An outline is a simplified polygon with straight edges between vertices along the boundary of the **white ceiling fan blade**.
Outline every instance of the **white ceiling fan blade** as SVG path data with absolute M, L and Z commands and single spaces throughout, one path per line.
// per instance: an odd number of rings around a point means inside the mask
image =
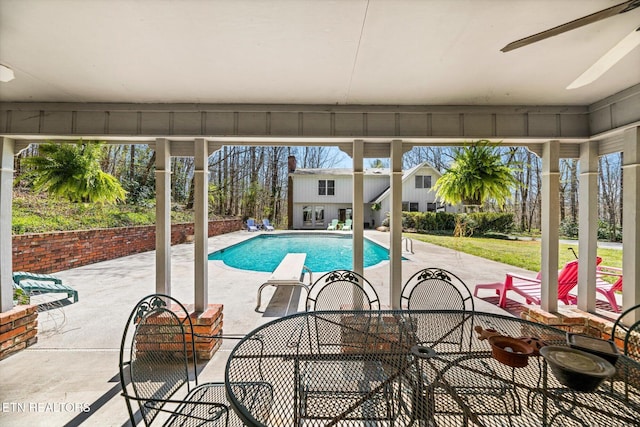
M 633 31 L 612 48 L 566 88 L 567 89 L 575 89 L 591 83 L 600 77 L 626 55 L 639 45 L 640 45 L 640 27 Z

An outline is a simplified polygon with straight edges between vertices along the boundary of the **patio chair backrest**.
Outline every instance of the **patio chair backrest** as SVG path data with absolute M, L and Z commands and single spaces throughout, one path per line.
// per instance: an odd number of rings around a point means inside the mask
M 563 300 L 567 298 L 569 293 L 577 286 L 578 280 L 578 260 L 574 260 L 565 264 L 563 268 L 558 272 L 558 299 Z
M 165 400 L 170 398 L 185 384 L 189 390 L 189 380 L 190 374 L 197 385 L 197 373 L 195 369 L 195 350 L 193 340 L 186 337 L 193 332 L 192 322 L 185 307 L 178 301 L 168 295 L 154 294 L 146 297 L 138 302 L 130 315 L 122 337 L 120 353 L 120 381 L 124 391 L 129 380 L 145 424 L 150 425 L 165 404 Z M 133 421 L 134 414 L 131 399 L 125 397 L 130 416 Z
M 438 310 L 443 310 L 450 309 L 455 310 L 474 311 L 474 302 L 470 291 L 466 284 L 458 277 L 452 273 L 446 270 L 438 268 L 426 268 L 416 273 L 408 279 L 403 287 L 401 294 L 401 308 L 411 310 L 427 310 L 431 309 Z
M 311 287 L 306 302 L 306 311 L 331 310 L 380 310 L 380 303 L 377 293 L 369 281 L 359 274 L 349 270 L 336 270 L 327 273 L 318 278 Z
M 449 324 L 432 324 L 428 325 L 418 322 L 416 326 L 416 336 L 418 341 L 429 346 L 438 346 L 443 352 L 447 349 L 462 349 L 465 336 L 470 338 L 473 325 L 473 320 L 472 316 L 475 309 L 472 295 L 466 284 L 454 274 L 446 270 L 438 268 L 426 268 L 419 271 L 409 278 L 402 288 L 400 306 L 405 310 L 460 310 L 460 315 L 447 317 Z
M 622 346 L 624 354 L 640 362 L 640 305 L 636 305 L 631 307 L 623 312 L 614 323 L 611 334 L 614 341 L 619 342 L 622 338 Z M 633 312 L 636 314 L 635 321 L 631 321 Z

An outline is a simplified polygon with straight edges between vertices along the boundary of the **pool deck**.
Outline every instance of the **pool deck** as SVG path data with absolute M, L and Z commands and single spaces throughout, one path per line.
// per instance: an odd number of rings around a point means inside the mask
M 80 301 L 39 312 L 38 343 L 0 362 L 0 426 L 120 426 L 128 424 L 128 415 L 123 398 L 119 395 L 118 362 L 121 334 L 134 303 L 155 290 L 155 252 L 152 251 L 54 273 L 79 292 Z M 257 288 L 267 280 L 271 273 L 241 271 L 227 267 L 219 261 L 209 261 L 209 302 L 224 304 L 224 334 L 244 334 L 272 319 L 301 310 L 304 302 L 299 289 L 266 287 L 263 295 L 262 312 L 254 312 Z M 413 254 L 403 253 L 407 260 L 402 262 L 403 280 L 424 267 L 440 267 L 455 273 L 473 290 L 476 284 L 503 280 L 506 272 L 531 274 L 525 270 L 421 242 L 413 241 Z M 194 277 L 193 244 L 180 244 L 172 247 L 172 295 L 185 303 L 192 302 Z M 214 357 L 203 366 L 199 380 L 204 381 L 223 381 L 225 362 L 235 341 L 226 341 Z M 383 305 L 389 306 L 389 263 L 385 262 L 365 270 L 365 277 L 373 283 Z M 244 230 L 208 239 L 209 253 L 257 235 Z M 388 248 L 390 234 L 367 229 L 364 235 Z M 476 310 L 506 313 L 498 307 L 476 298 Z M 39 296 L 39 301 L 49 300 L 49 296 Z

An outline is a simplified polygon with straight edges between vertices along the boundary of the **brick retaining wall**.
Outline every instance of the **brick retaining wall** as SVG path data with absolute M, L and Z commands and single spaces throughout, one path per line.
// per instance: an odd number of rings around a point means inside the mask
M 37 318 L 38 314 L 36 305 L 19 305 L 6 312 L 0 313 L 0 360 L 1 360 L 16 352 L 24 349 L 36 343 L 37 341 Z
M 558 313 L 549 313 L 543 310 L 538 306 L 527 306 L 521 314 L 521 318 L 531 321 L 548 325 L 574 333 L 583 334 L 606 340 L 612 339 L 611 335 L 613 322 L 597 315 L 580 310 L 575 306 L 558 306 Z M 617 330 L 614 341 L 621 351 L 622 349 L 624 335 L 619 335 Z
M 12 253 L 13 257 L 13 271 L 27 271 L 41 273 L 51 273 L 103 261 L 148 251 L 155 250 L 155 225 L 130 227 L 47 233 L 17 235 L 13 237 Z M 209 237 L 234 231 L 241 230 L 243 225 L 242 220 L 238 219 L 217 220 L 209 222 Z M 172 245 L 184 243 L 189 235 L 193 235 L 194 223 L 171 224 L 171 241 Z

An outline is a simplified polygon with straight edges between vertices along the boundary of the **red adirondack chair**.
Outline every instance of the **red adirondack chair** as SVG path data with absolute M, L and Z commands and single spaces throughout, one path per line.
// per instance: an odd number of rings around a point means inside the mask
M 507 273 L 504 283 L 477 284 L 473 294 L 476 296 L 479 289 L 495 289 L 497 294 L 500 296 L 499 303 L 500 307 L 505 308 L 507 292 L 512 291 L 517 293 L 526 299 L 527 304 L 540 304 L 541 292 L 541 272 L 534 278 L 528 277 L 513 273 Z M 576 298 L 568 294 L 577 286 L 578 276 L 578 260 L 574 260 L 567 263 L 558 273 L 558 299 L 562 301 L 566 304 L 571 304 Z M 597 265 L 603 260 L 599 257 L 597 257 Z
M 606 266 L 600 266 L 597 272 L 596 287 L 596 291 L 600 293 L 606 297 L 614 312 L 618 313 L 620 312 L 615 295 L 616 291 L 621 291 L 623 286 L 623 280 L 622 269 Z M 612 284 L 600 278 L 603 276 L 614 276 L 619 278 Z

